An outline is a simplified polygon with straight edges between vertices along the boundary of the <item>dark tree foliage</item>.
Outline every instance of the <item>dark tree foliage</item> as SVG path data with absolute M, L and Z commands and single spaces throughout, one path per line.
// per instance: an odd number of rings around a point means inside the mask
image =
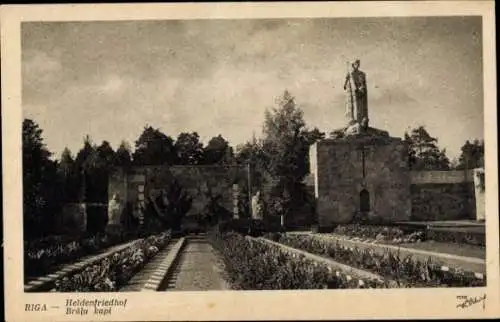
M 116 155 L 109 142 L 104 140 L 99 146 L 93 144 L 88 134 L 84 140 L 83 146 L 77 154 L 73 168 L 76 185 L 78 188 L 78 198 L 74 201 L 90 203 L 87 206 L 87 228 L 88 232 L 93 233 L 103 231 L 107 222 L 107 210 L 105 206 L 108 200 L 108 177 L 110 172 L 116 163 Z
M 182 220 L 189 211 L 192 205 L 192 198 L 180 184 L 177 180 L 173 179 L 167 187 L 161 191 L 160 195 L 155 198 L 151 198 L 148 200 L 147 211 L 146 213 L 151 220 L 152 218 L 155 222 L 159 222 L 164 229 L 168 229 L 179 230 L 181 226 Z
M 66 203 L 73 203 L 78 201 L 79 197 L 79 176 L 76 168 L 76 164 L 73 158 L 70 150 L 66 147 L 62 152 L 58 170 L 59 175 L 62 181 L 62 201 Z
M 446 154 L 446 150 L 444 149 L 440 150 L 438 146 L 438 142 L 437 138 L 431 136 L 423 126 L 413 129 L 409 134 L 405 132 L 404 139 L 409 148 L 409 166 L 411 170 L 419 171 L 424 170 L 450 170 L 450 162 Z
M 25 238 L 28 239 L 44 235 L 52 232 L 55 225 L 55 215 L 59 211 L 60 203 L 60 194 L 58 188 L 61 181 L 58 176 L 57 169 L 58 163 L 50 159 L 51 154 L 47 149 L 43 141 L 42 135 L 43 131 L 33 120 L 25 119 L 22 125 L 23 175 L 23 210 L 24 230 Z
M 262 143 L 261 164 L 270 179 L 267 184 L 270 185 L 270 194 L 264 196 L 266 211 L 275 214 L 283 215 L 285 219 L 303 206 L 306 201 L 310 200 L 307 195 L 308 193 L 303 182 L 309 171 L 309 147 L 317 140 L 323 138 L 325 134 L 316 129 L 308 130 L 303 119 L 303 111 L 296 105 L 295 98 L 286 90 L 278 102 L 278 107 L 266 112 L 263 132 L 264 136 Z
M 115 165 L 120 167 L 124 167 L 126 168 L 130 167 L 132 163 L 131 150 L 131 149 L 127 142 L 123 141 L 122 140 L 119 147 L 116 152 L 115 157 Z
M 173 139 L 160 131 L 159 129 L 155 129 L 150 126 L 146 126 L 143 132 L 135 143 L 135 150 L 133 154 L 133 161 L 134 165 L 142 166 L 153 165 L 171 165 L 175 164 L 176 156 Z
M 208 143 L 203 152 L 204 156 L 203 155 L 204 164 L 222 164 L 231 163 L 233 160 L 233 153 L 232 149 L 229 144 L 228 141 L 223 138 L 221 134 L 217 136 L 212 138 Z
M 191 133 L 181 133 L 178 137 L 175 143 L 174 147 L 177 154 L 177 164 L 184 165 L 197 165 L 203 163 L 203 145 L 200 141 L 199 135 L 196 131 Z
M 484 141 L 480 141 L 476 139 L 472 143 L 467 140 L 465 144 L 461 148 L 461 154 L 458 161 L 456 168 L 458 170 L 468 169 L 472 169 L 484 167 Z
M 115 152 L 108 141 L 103 141 L 100 146 L 99 145 L 96 149 L 96 162 L 95 167 L 101 169 L 108 171 L 117 163 L 116 158 L 116 154 Z
M 222 196 L 219 194 L 213 192 L 209 186 L 206 192 L 205 192 L 208 202 L 202 214 L 203 218 L 203 221 L 207 224 L 211 226 L 217 225 L 220 221 L 226 221 L 232 218 L 232 212 L 227 209 L 221 204 Z

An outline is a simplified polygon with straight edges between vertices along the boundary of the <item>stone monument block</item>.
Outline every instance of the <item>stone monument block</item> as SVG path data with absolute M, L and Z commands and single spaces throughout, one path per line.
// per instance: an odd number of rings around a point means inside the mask
M 410 179 L 407 161 L 407 147 L 401 139 L 392 137 L 367 133 L 362 133 L 339 138 L 322 140 L 311 146 L 310 155 L 313 175 L 315 182 L 315 191 L 319 226 L 324 228 L 352 222 L 361 219 L 376 219 L 382 221 L 400 221 L 409 220 L 411 212 Z

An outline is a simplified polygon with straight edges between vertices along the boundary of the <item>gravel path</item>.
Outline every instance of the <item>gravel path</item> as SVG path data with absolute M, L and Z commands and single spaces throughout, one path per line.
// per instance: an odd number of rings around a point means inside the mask
M 225 290 L 229 289 L 229 285 L 225 281 L 222 276 L 221 260 L 215 252 L 210 244 L 201 238 L 190 238 L 180 256 L 179 261 L 171 277 L 166 291 L 194 291 L 217 290 Z

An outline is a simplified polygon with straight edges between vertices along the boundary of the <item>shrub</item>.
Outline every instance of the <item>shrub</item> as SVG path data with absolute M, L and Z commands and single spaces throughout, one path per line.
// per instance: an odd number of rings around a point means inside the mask
M 74 240 L 70 240 L 67 236 L 52 237 L 48 237 L 41 240 L 28 243 L 25 244 L 24 255 L 24 268 L 25 276 L 35 277 L 49 273 L 59 265 L 74 261 L 84 256 L 94 254 L 103 249 L 131 240 L 135 236 L 122 234 L 108 234 L 100 233 L 93 236 L 87 237 L 83 236 Z
M 151 236 L 135 243 L 124 250 L 112 254 L 95 264 L 87 267 L 76 273 L 56 281 L 56 291 L 67 292 L 104 292 L 117 291 L 123 286 L 152 258 L 171 240 L 170 232 Z
M 465 244 L 476 246 L 480 246 L 485 247 L 486 241 L 486 237 L 485 233 L 474 232 L 456 231 L 449 229 L 445 229 L 433 228 L 427 230 L 426 234 L 427 240 L 433 240 L 439 242 Z
M 406 243 L 410 243 L 424 240 L 424 231 L 414 231 L 408 234 L 403 229 L 396 227 L 352 224 L 350 225 L 340 225 L 335 228 L 334 233 L 349 236 L 362 238 L 375 239 L 379 241 L 393 244 Z
M 211 236 L 212 244 L 223 256 L 230 283 L 234 289 L 251 290 L 273 290 L 296 289 L 327 289 L 350 288 L 379 288 L 388 286 L 377 281 L 360 281 L 338 271 L 334 272 L 331 268 L 324 264 L 308 259 L 301 255 L 291 255 L 284 251 L 280 247 L 266 243 L 257 239 L 253 239 L 234 233 L 223 233 Z
M 376 253 L 372 250 L 362 250 L 355 247 L 351 248 L 344 247 L 337 241 L 327 241 L 311 236 L 300 236 L 282 235 L 278 238 L 275 236 L 269 237 L 291 247 L 301 249 L 319 255 L 329 257 L 336 261 L 355 267 L 368 270 L 381 275 L 388 279 L 396 281 L 400 286 L 407 287 L 430 287 L 435 286 L 440 287 L 447 286 L 454 287 L 477 286 L 485 286 L 484 279 L 480 279 L 475 277 L 474 273 L 455 270 L 442 270 L 441 265 L 433 264 L 430 259 L 424 262 L 416 260 L 410 257 L 402 258 L 392 252 L 387 252 L 383 254 Z

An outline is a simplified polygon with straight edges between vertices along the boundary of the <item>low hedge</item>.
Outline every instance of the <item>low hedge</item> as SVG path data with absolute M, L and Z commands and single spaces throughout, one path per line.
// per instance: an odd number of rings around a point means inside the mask
M 340 235 L 369 239 L 374 239 L 386 243 L 393 244 L 410 243 L 428 240 L 432 240 L 438 242 L 464 244 L 485 247 L 485 233 L 462 231 L 453 228 L 437 227 L 430 227 L 422 228 L 398 226 L 384 226 L 356 224 L 349 224 L 347 225 L 340 225 L 335 228 L 333 232 Z
M 278 246 L 269 244 L 259 240 L 248 238 L 236 233 L 224 233 L 210 236 L 213 247 L 223 256 L 229 281 L 233 289 L 246 290 L 276 290 L 299 289 L 331 289 L 354 288 L 385 288 L 390 286 L 379 281 L 363 281 L 355 279 L 345 273 L 333 270 L 326 265 L 309 259 L 301 255 L 292 255 L 284 251 Z
M 381 255 L 370 250 L 361 250 L 355 247 L 351 248 L 344 247 L 337 241 L 327 241 L 313 236 L 279 235 L 275 235 L 269 236 L 265 236 L 274 241 L 315 254 L 331 258 L 336 261 L 358 268 L 367 270 L 394 281 L 401 287 L 458 287 L 485 286 L 485 276 L 483 279 L 477 278 L 473 272 L 464 272 L 451 269 L 443 270 L 441 266 L 433 263 L 430 259 L 424 262 L 413 259 L 410 256 L 402 258 L 392 252 L 387 252 Z
M 48 238 L 41 242 L 26 244 L 24 251 L 24 269 L 25 277 L 35 277 L 44 275 L 50 273 L 60 265 L 72 262 L 84 256 L 95 254 L 104 249 L 112 246 L 132 240 L 135 236 L 134 235 L 101 233 L 88 237 L 83 237 L 70 241 L 67 237 L 53 238 Z
M 123 250 L 106 257 L 94 265 L 88 266 L 80 271 L 56 281 L 56 286 L 55 291 L 64 292 L 108 292 L 117 291 L 127 283 L 132 277 L 137 272 L 162 249 L 166 246 L 171 239 L 171 234 L 169 232 L 151 236 L 137 242 Z
M 339 225 L 334 229 L 334 233 L 341 235 L 345 235 L 353 237 L 378 240 L 378 241 L 392 244 L 405 243 L 409 243 L 421 241 L 425 238 L 425 234 L 423 231 L 417 230 L 408 231 L 398 227 L 370 225 L 351 224 L 347 225 Z
M 426 234 L 426 238 L 437 242 L 454 243 L 485 247 L 486 243 L 486 233 L 472 232 L 458 231 L 447 228 L 432 228 L 427 230 Z

